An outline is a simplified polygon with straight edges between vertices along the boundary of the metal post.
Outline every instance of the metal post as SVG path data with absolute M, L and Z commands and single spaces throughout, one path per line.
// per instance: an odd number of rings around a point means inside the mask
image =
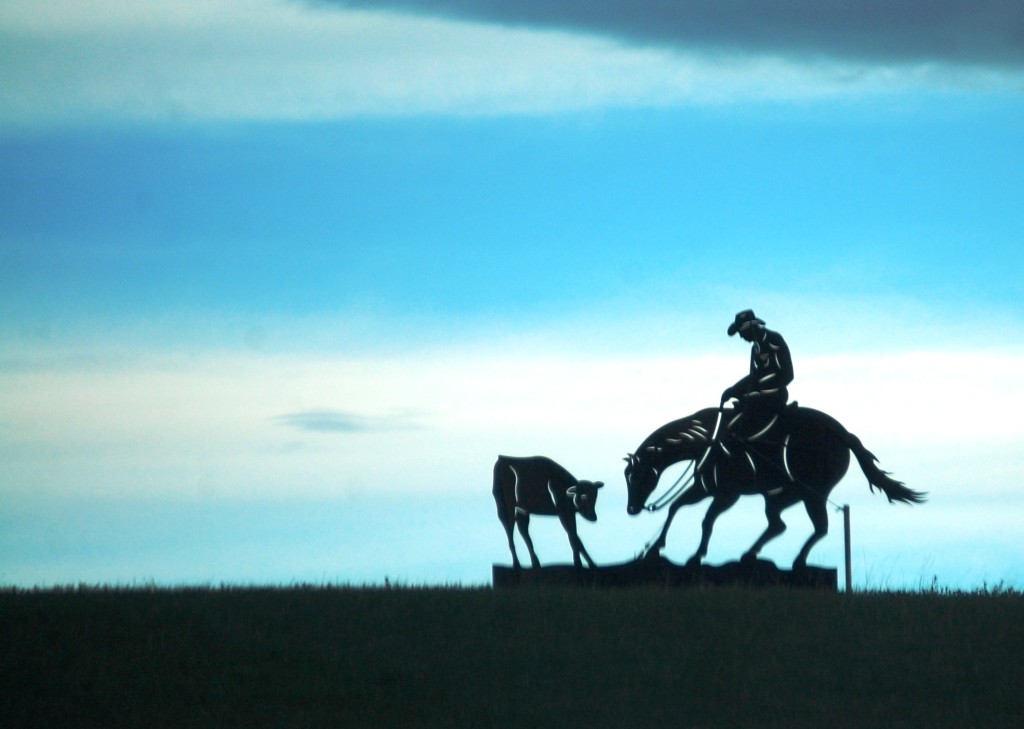
M 845 561 L 845 569 L 846 593 L 852 593 L 851 540 L 850 513 L 850 506 L 845 504 L 842 508 L 844 520 Z

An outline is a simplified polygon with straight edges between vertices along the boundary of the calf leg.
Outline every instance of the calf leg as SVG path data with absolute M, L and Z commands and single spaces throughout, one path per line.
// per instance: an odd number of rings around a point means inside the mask
M 534 568 L 540 568 L 540 563 L 535 552 L 533 543 L 528 531 L 529 527 L 530 516 L 528 512 L 521 510 L 516 510 L 515 520 L 520 533 L 527 547 L 531 559 L 531 563 Z
M 577 566 L 581 566 L 580 562 L 579 553 L 585 559 L 589 567 L 592 568 L 596 567 L 595 563 L 583 545 L 581 541 L 577 539 L 579 554 L 575 555 L 574 559 L 574 563 Z
M 514 474 L 500 459 L 495 463 L 492 493 L 495 500 L 498 516 L 506 533 L 508 544 L 512 557 L 514 569 L 518 571 L 521 567 L 516 551 L 514 540 L 514 504 L 511 500 L 514 488 Z
M 518 571 L 521 567 L 516 551 L 514 543 L 513 531 L 514 529 L 512 520 L 507 519 L 502 519 L 503 525 L 506 532 L 509 548 L 512 555 L 513 565 L 514 569 Z
M 581 554 L 591 568 L 595 567 L 593 560 L 587 551 L 578 535 L 575 519 L 574 516 L 560 516 L 560 520 L 567 533 L 573 553 L 573 563 L 576 568 L 582 568 Z

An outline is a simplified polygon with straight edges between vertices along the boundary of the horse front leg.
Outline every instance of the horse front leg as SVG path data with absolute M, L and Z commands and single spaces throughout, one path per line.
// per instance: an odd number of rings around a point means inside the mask
M 725 511 L 735 505 L 739 497 L 739 493 L 732 493 L 724 494 L 719 492 L 714 497 L 702 522 L 702 536 L 697 552 L 687 561 L 686 566 L 693 566 L 699 565 L 707 553 L 709 543 L 715 521 Z
M 674 501 L 670 504 L 668 516 L 658 537 L 651 543 L 646 546 L 643 554 L 644 558 L 657 557 L 666 546 L 667 533 L 677 511 L 684 506 L 697 503 L 710 495 L 701 487 L 695 484 L 688 488 Z

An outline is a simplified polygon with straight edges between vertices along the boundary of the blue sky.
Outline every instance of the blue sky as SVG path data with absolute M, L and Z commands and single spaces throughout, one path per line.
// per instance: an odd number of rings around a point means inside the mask
M 488 581 L 490 564 L 509 559 L 488 491 L 496 454 L 549 454 L 581 478 L 606 480 L 596 524 L 582 527 L 583 538 L 598 561 L 628 560 L 657 529 L 660 517 L 627 517 L 620 459 L 659 424 L 710 404 L 745 371 L 747 352 L 724 331 L 737 310 L 752 307 L 791 343 L 797 374 L 791 397 L 829 412 L 858 434 L 889 470 L 933 499 L 914 509 L 890 506 L 851 471 L 833 497 L 854 507 L 855 574 L 862 585 L 1024 583 L 1018 548 L 1024 519 L 1022 344 L 1024 92 L 1023 14 L 1013 3 L 933 3 L 922 22 L 910 3 L 866 4 L 843 15 L 770 12 L 742 0 L 681 8 L 641 2 L 625 15 L 577 3 L 148 2 L 38 5 L 12 0 L 0 5 L 0 438 L 5 468 L 0 475 L 0 582 L 25 585 L 76 582 Z M 758 499 L 748 499 L 720 520 L 709 559 L 737 557 L 763 528 Z M 695 548 L 703 506 L 682 514 L 669 537 L 668 556 L 682 562 Z M 786 565 L 810 530 L 805 514 L 787 511 L 790 530 L 763 554 Z M 533 520 L 542 561 L 564 561 L 569 552 L 556 521 Z M 842 566 L 839 519 L 812 555 L 812 562 Z

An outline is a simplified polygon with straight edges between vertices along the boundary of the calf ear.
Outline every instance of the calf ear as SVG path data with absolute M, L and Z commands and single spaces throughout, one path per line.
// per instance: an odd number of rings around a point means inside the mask
M 600 489 L 604 486 L 604 482 L 599 481 L 595 482 L 594 481 L 594 486 L 596 489 Z

